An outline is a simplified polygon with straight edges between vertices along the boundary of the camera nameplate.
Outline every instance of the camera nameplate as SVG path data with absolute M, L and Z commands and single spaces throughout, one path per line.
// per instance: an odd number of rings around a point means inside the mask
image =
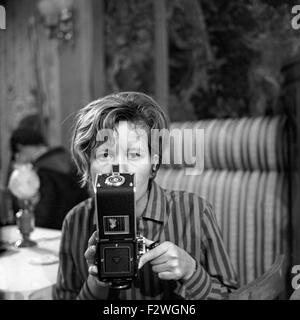
M 127 215 L 116 215 L 112 216 L 103 216 L 103 227 L 104 235 L 124 234 L 129 234 L 129 216 Z

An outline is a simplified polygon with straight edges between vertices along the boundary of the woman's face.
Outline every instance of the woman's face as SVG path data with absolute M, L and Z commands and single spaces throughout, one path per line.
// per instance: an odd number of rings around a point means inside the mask
M 151 171 L 151 161 L 148 146 L 148 139 L 146 131 L 142 129 L 142 127 L 127 121 L 120 121 L 110 135 L 105 133 L 104 136 L 109 136 L 109 139 L 97 146 L 92 153 L 90 170 L 93 184 L 94 185 L 97 174 L 112 173 L 112 165 L 119 164 L 119 171 L 122 173 L 134 173 L 136 181 L 136 203 L 146 195 Z M 103 133 L 98 140 L 103 141 Z

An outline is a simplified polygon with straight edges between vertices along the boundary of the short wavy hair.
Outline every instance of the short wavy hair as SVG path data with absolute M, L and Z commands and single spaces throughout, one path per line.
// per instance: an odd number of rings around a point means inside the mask
M 151 129 L 169 129 L 169 122 L 168 118 L 158 103 L 152 98 L 144 93 L 136 92 L 121 92 L 119 93 L 111 94 L 97 100 L 93 101 L 81 109 L 77 115 L 72 137 L 71 148 L 71 152 L 81 178 L 82 187 L 88 184 L 90 177 L 90 161 L 93 151 L 96 146 L 97 134 L 101 129 L 114 129 L 119 121 L 126 120 L 135 124 L 141 124 L 146 127 L 148 135 L 148 142 L 149 152 L 151 152 Z M 159 158 L 157 170 L 161 164 L 162 154 L 162 147 L 160 143 L 157 147 Z

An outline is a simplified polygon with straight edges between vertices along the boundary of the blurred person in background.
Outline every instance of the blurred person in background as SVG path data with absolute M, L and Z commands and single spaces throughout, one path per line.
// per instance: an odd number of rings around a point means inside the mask
M 69 154 L 63 147 L 49 147 L 45 139 L 39 130 L 39 126 L 34 121 L 31 117 L 26 126 L 26 121 L 21 122 L 18 128 L 13 131 L 10 140 L 11 156 L 11 173 L 9 176 L 9 188 L 13 194 L 19 196 L 14 198 L 13 205 L 14 212 L 19 210 L 21 203 L 22 195 L 26 194 L 30 186 L 25 182 L 25 176 L 29 177 L 31 168 L 37 173 L 39 180 L 39 187 L 37 192 L 34 196 L 34 204 L 35 226 L 56 229 L 61 229 L 63 220 L 68 211 L 73 207 L 88 197 L 86 189 L 81 188 L 78 182 L 78 178 L 75 167 Z M 25 166 L 28 170 L 23 171 L 21 169 Z M 31 166 L 26 165 L 31 164 Z

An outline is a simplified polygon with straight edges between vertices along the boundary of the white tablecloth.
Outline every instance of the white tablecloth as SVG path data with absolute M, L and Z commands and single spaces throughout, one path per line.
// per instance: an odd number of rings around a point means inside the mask
M 29 248 L 15 248 L 13 243 L 21 237 L 16 226 L 8 226 L 1 229 L 1 239 L 9 243 L 8 250 L 0 255 L 0 295 L 4 296 L 4 299 L 14 300 L 15 299 L 34 299 L 32 300 L 41 299 L 46 300 L 51 298 L 52 287 L 56 281 L 58 266 L 58 255 L 61 233 L 61 231 L 41 228 L 35 228 L 30 237 L 33 240 L 37 242 L 37 246 Z

